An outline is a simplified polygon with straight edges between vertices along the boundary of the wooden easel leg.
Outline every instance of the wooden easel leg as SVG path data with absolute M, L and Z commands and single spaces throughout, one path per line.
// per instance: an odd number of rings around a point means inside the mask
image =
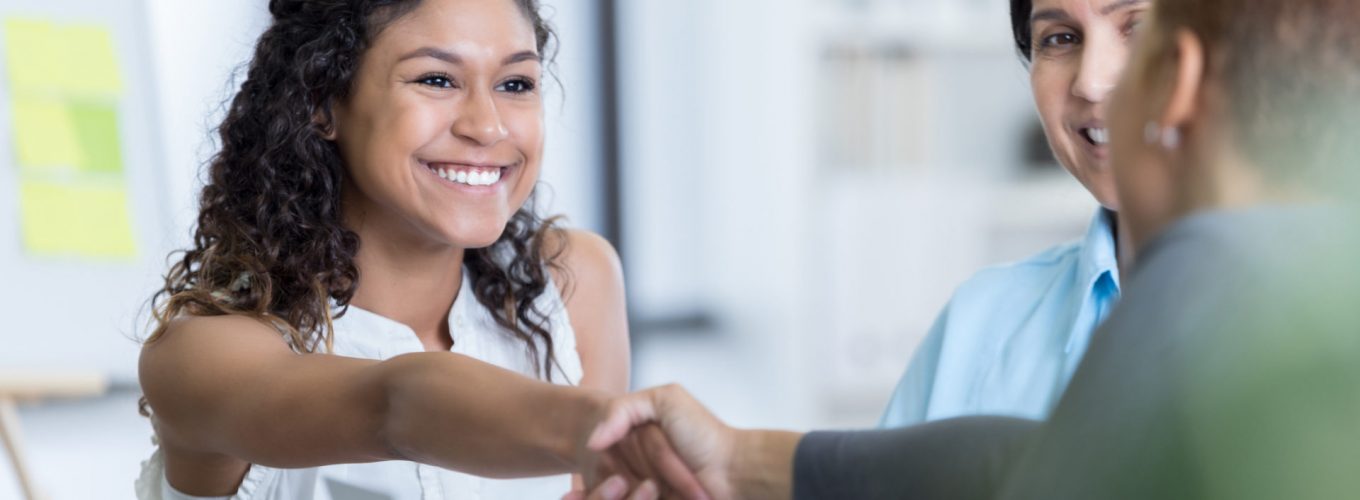
M 11 462 L 20 486 L 27 500 L 38 500 L 42 497 L 38 494 L 36 486 L 28 469 L 20 439 L 20 428 L 15 403 L 12 399 L 0 398 L 0 438 Z

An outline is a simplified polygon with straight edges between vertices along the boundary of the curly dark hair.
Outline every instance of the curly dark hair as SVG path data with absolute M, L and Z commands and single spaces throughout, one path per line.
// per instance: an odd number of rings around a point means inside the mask
M 182 315 L 245 315 L 274 325 L 298 353 L 333 350 L 333 319 L 344 314 L 362 276 L 354 261 L 361 241 L 343 222 L 340 191 L 348 180 L 337 146 L 324 138 L 325 124 L 331 122 L 333 104 L 348 98 L 361 57 L 382 29 L 419 6 L 421 0 L 270 0 L 273 23 L 259 40 L 246 78 L 218 129 L 222 147 L 210 162 L 191 248 L 175 253 L 162 288 L 152 298 L 154 329 L 145 342 L 161 339 L 172 320 Z M 539 219 L 531 200 L 512 217 L 499 239 L 491 247 L 467 250 L 465 261 L 477 300 L 490 310 L 497 323 L 524 340 L 537 369 L 550 380 L 555 359 L 545 314 L 535 308 L 535 301 L 549 286 L 548 267 L 556 268 L 564 240 L 553 219 Z M 514 0 L 534 27 L 538 51 L 543 54 L 556 37 L 540 14 L 538 0 Z M 539 367 L 539 341 L 547 351 Z

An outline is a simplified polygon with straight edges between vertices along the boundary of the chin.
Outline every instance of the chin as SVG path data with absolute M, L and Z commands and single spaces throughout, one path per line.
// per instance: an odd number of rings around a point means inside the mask
M 468 249 L 486 248 L 497 242 L 505 231 L 506 221 L 496 224 L 488 224 L 484 223 L 448 228 L 441 231 L 445 238 L 451 245 L 459 248 Z

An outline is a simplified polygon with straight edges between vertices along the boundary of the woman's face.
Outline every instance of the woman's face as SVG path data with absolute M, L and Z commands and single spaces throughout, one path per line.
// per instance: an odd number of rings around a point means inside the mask
M 1037 108 L 1051 147 L 1060 163 L 1070 172 L 1107 208 L 1119 210 L 1119 203 L 1112 174 L 1107 166 L 1109 134 L 1106 122 L 1106 100 L 1119 77 L 1128 56 L 1131 37 L 1149 6 L 1149 0 L 1034 0 L 1031 14 L 1032 52 L 1031 77 Z
M 347 220 L 354 225 L 383 225 L 385 229 L 404 230 L 425 243 L 462 248 L 486 247 L 499 239 L 509 218 L 527 201 L 539 176 L 543 145 L 543 104 L 539 89 L 542 67 L 533 27 L 514 0 L 424 0 L 420 6 L 383 29 L 362 58 L 349 99 L 336 105 L 333 133 L 351 178 L 345 205 Z

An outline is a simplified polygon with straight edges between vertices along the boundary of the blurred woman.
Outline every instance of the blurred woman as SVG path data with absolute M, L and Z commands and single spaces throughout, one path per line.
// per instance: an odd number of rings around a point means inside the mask
M 531 200 L 544 156 L 543 73 L 552 36 L 535 0 L 271 0 L 272 24 L 259 40 L 248 75 L 220 128 L 221 149 L 210 164 L 193 244 L 171 268 L 156 301 L 157 326 L 145 344 L 139 364 L 145 411 L 153 420 L 160 449 L 144 466 L 137 488 L 139 498 L 307 499 L 326 487 L 357 487 L 403 498 L 557 498 L 571 489 L 569 476 L 508 480 L 484 479 L 567 473 L 584 465 L 586 434 L 611 394 L 627 389 L 629 356 L 620 267 L 610 245 L 594 234 L 562 230 L 536 216 Z
M 1016 46 L 1029 68 L 1036 107 L 1050 145 L 1058 160 L 1101 204 L 1083 239 L 1051 248 L 1025 261 L 985 269 L 960 286 L 921 344 L 896 389 L 880 424 L 889 428 L 962 415 L 990 414 L 1037 418 L 1046 416 L 1062 393 L 1085 352 L 1093 331 L 1103 322 L 1120 297 L 1121 265 L 1132 261 L 1132 244 L 1119 212 L 1120 206 L 1108 160 L 1107 101 L 1129 54 L 1130 41 L 1150 5 L 1148 0 L 1011 0 L 1011 17 Z

